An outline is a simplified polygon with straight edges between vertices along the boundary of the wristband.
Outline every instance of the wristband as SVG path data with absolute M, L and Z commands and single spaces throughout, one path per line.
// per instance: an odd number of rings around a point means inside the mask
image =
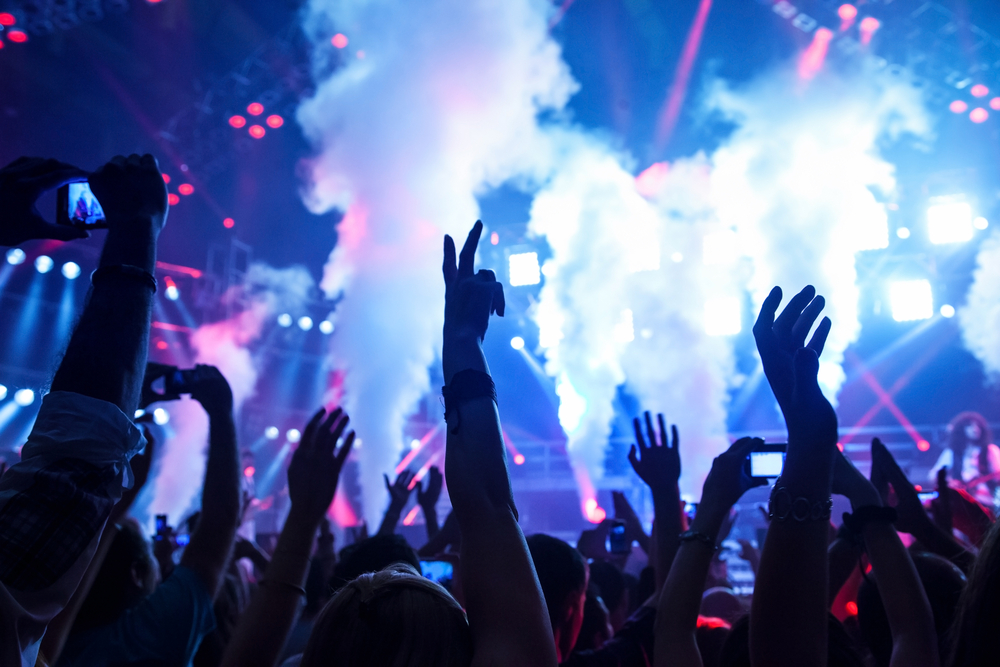
M 497 397 L 494 382 L 489 374 L 472 369 L 466 369 L 455 374 L 450 383 L 442 388 L 442 395 L 444 399 L 445 411 L 445 420 L 449 423 L 449 415 L 454 414 L 453 410 L 460 404 L 474 399 L 486 397 L 491 398 L 497 405 Z M 458 427 L 457 423 L 453 426 Z
M 824 500 L 814 502 L 808 498 L 800 497 L 793 498 L 786 487 L 776 485 L 772 491 L 769 503 L 769 518 L 781 522 L 791 519 L 798 522 L 829 520 L 832 509 L 832 499 L 828 497 Z
M 144 283 L 151 288 L 154 295 L 157 291 L 157 282 L 154 276 L 147 271 L 137 266 L 124 264 L 100 267 L 91 274 L 91 283 L 95 285 L 104 280 L 116 276 L 120 276 Z
M 898 513 L 896 509 L 892 507 L 869 505 L 857 509 L 852 513 L 843 513 L 843 521 L 848 530 L 859 536 L 868 523 L 874 521 L 884 521 L 890 523 L 894 523 L 898 518 Z
M 700 532 L 692 530 L 687 530 L 679 535 L 680 542 L 699 542 L 709 547 L 713 551 L 719 550 L 714 539 Z

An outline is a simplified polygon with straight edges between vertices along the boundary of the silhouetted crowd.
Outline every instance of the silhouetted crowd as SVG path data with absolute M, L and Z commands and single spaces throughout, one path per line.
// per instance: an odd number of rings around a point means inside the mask
M 53 160 L 22 158 L 0 170 L 0 245 L 15 246 L 32 239 L 82 239 L 87 230 L 45 222 L 35 205 L 42 192 L 86 179 L 106 215 L 107 233 L 88 297 L 17 463 L 0 475 L 0 665 L 113 666 L 377 666 L 562 665 L 606 667 L 975 666 L 1000 665 L 1000 532 L 992 511 L 1000 462 L 986 422 L 977 415 L 960 415 L 951 427 L 952 440 L 933 471 L 938 497 L 924 501 L 883 442 L 871 442 L 871 478 L 865 478 L 839 450 L 837 416 L 818 385 L 819 360 L 830 328 L 823 297 L 807 286 L 779 310 L 783 292 L 776 287 L 764 302 L 753 330 L 764 371 L 788 427 L 784 468 L 770 490 L 766 535 L 757 546 L 744 539 L 742 555 L 756 576 L 752 595 L 736 595 L 717 565 L 741 496 L 770 480 L 748 474 L 747 457 L 765 444 L 760 439 L 741 438 L 715 459 L 692 518 L 685 514 L 678 485 L 684 456 L 678 432 L 659 415 L 637 418 L 630 465 L 649 489 L 656 518 L 650 535 L 622 493 L 614 494 L 615 516 L 584 532 L 576 546 L 546 534 L 523 535 L 509 475 L 496 393 L 482 345 L 491 316 L 504 314 L 503 288 L 491 271 L 473 267 L 483 225 L 477 221 L 460 252 L 448 235 L 444 239 L 443 399 L 447 434 L 445 471 L 431 468 L 423 484 L 408 470 L 386 485 L 391 503 L 375 536 L 362 529 L 338 554 L 327 515 L 356 437 L 342 408 L 321 408 L 308 423 L 288 466 L 289 512 L 276 542 L 264 547 L 237 535 L 247 508 L 229 383 L 215 367 L 199 365 L 185 377 L 187 392 L 204 408 L 210 423 L 201 506 L 184 533 L 162 524 L 151 537 L 128 513 L 149 475 L 156 442 L 133 415 L 164 397 L 151 384 L 172 369 L 147 362 L 158 238 L 167 218 L 167 190 L 153 156 L 116 157 L 92 174 Z M 417 552 L 395 530 L 414 487 L 427 529 L 427 542 Z M 649 564 L 637 577 L 625 571 L 625 551 L 605 546 L 612 530 L 620 544 L 637 545 Z M 436 508 L 445 481 L 453 510 L 439 526 Z M 833 494 L 848 499 L 852 512 L 832 518 Z

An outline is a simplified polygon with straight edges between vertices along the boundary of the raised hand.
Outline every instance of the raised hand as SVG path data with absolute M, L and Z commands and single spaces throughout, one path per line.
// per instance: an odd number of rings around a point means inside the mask
M 644 414 L 646 437 L 644 437 L 640 420 L 635 417 L 633 424 L 637 443 L 632 446 L 628 458 L 636 474 L 654 491 L 665 488 L 676 487 L 681 473 L 681 464 L 679 454 L 679 438 L 676 426 L 671 427 L 672 444 L 668 442 L 666 424 L 662 414 L 658 414 L 659 434 L 654 428 L 650 414 L 647 410 Z
M 874 438 L 871 447 L 872 467 L 871 482 L 880 494 L 884 505 L 889 506 L 889 485 L 891 484 L 897 502 L 896 507 L 898 518 L 896 524 L 897 530 L 914 535 L 919 535 L 925 532 L 931 521 L 921 502 L 917 492 L 886 447 L 878 438 Z
M 195 369 L 197 378 L 191 386 L 191 396 L 200 403 L 210 416 L 217 416 L 231 415 L 233 410 L 233 399 L 232 392 L 227 380 L 216 367 L 208 365 L 197 365 Z
M 425 488 L 418 484 L 416 488 L 417 492 L 417 502 L 422 508 L 435 507 L 442 491 L 443 481 L 443 476 L 439 468 L 435 466 L 431 466 L 428 471 L 428 480 Z
M 732 444 L 728 450 L 715 458 L 708 476 L 704 484 L 702 496 L 694 521 L 703 513 L 718 514 L 720 527 L 734 505 L 745 492 L 752 488 L 767 484 L 767 478 L 752 478 L 745 473 L 745 460 L 752 450 L 763 443 L 762 439 L 745 437 Z
M 167 201 L 167 190 L 155 158 L 149 154 L 141 156 L 134 154 L 127 157 L 117 156 L 89 177 L 90 186 L 105 213 L 110 230 L 139 223 L 151 223 L 150 231 L 157 235 L 166 222 L 168 206 Z
M 396 478 L 395 482 L 390 484 L 388 476 L 384 475 L 385 484 L 390 496 L 390 508 L 400 511 L 406 504 L 412 491 L 411 483 L 415 477 L 415 473 L 409 470 L 403 470 Z
M 824 317 L 812 338 L 806 344 L 806 337 L 825 304 L 823 297 L 815 295 L 815 288 L 808 286 L 793 298 L 776 319 L 775 314 L 782 297 L 781 288 L 775 287 L 764 301 L 753 331 L 765 374 L 785 418 L 789 433 L 789 460 L 795 465 L 799 463 L 796 450 L 799 443 L 808 444 L 809 458 L 815 456 L 832 457 L 823 461 L 824 468 L 831 465 L 837 436 L 837 419 L 834 410 L 819 388 L 818 381 L 819 359 L 831 327 L 829 318 Z
M 850 501 L 854 510 L 867 506 L 883 506 L 882 496 L 873 484 L 860 473 L 857 469 L 843 454 L 838 451 L 835 455 L 832 489 L 832 493 L 844 496 Z
M 147 361 L 143 382 L 139 408 L 145 409 L 150 404 L 160 401 L 167 401 L 180 399 L 179 395 L 173 394 L 159 393 L 153 390 L 152 385 L 158 379 L 163 378 L 169 373 L 173 371 L 176 367 L 151 361 Z
M 38 198 L 45 192 L 71 182 L 87 180 L 87 173 L 77 167 L 51 159 L 21 157 L 0 170 L 0 204 L 3 212 L 0 216 L 0 245 L 12 247 L 33 239 L 50 239 L 66 241 L 88 237 L 88 231 L 72 226 L 48 223 L 40 214 L 36 205 Z
M 288 471 L 289 494 L 293 508 L 304 510 L 318 522 L 333 501 L 341 471 L 355 440 L 355 434 L 352 430 L 344 438 L 339 450 L 335 447 L 344 434 L 349 418 L 340 407 L 328 415 L 325 409 L 321 409 L 315 414 L 306 427 L 301 441 L 291 460 Z
M 495 313 L 503 317 L 505 305 L 502 283 L 497 282 L 493 270 L 481 269 L 474 274 L 475 252 L 484 226 L 478 220 L 469 234 L 456 264 L 456 251 L 453 239 L 445 235 L 443 272 L 446 287 L 445 300 L 445 336 L 468 337 L 483 340 L 487 331 L 489 316 Z
M 612 491 L 613 506 L 616 518 L 625 522 L 626 539 L 630 544 L 634 541 L 638 541 L 642 549 L 648 553 L 649 549 L 649 536 L 645 532 L 641 521 L 633 508 L 623 493 L 619 491 Z

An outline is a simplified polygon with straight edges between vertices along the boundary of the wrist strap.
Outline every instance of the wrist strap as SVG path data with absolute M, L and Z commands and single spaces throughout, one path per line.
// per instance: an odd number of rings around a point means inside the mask
M 680 542 L 699 542 L 709 547 L 713 551 L 718 550 L 715 540 L 703 533 L 692 530 L 687 530 L 679 535 Z
M 123 277 L 144 283 L 150 288 L 154 294 L 157 292 L 157 282 L 154 276 L 149 272 L 137 266 L 124 264 L 118 265 L 111 265 L 100 267 L 91 274 L 91 284 L 96 285 L 105 280 L 116 276 Z
M 848 530 L 855 535 L 860 536 L 864 528 L 869 522 L 876 521 L 882 521 L 890 523 L 894 523 L 898 518 L 898 513 L 896 509 L 892 507 L 870 505 L 855 509 L 853 513 L 843 513 L 843 521 Z
M 454 410 L 459 404 L 475 399 L 485 397 L 491 398 L 495 404 L 498 404 L 494 382 L 489 374 L 472 369 L 466 369 L 455 374 L 450 383 L 442 388 L 442 395 L 444 399 L 446 422 L 457 428 L 457 414 Z M 454 419 L 456 423 L 452 424 L 450 419 Z
M 816 502 L 804 497 L 793 497 L 786 487 L 776 485 L 772 492 L 769 503 L 769 518 L 781 522 L 791 519 L 797 522 L 816 521 L 828 521 L 832 511 L 832 499 L 828 498 Z

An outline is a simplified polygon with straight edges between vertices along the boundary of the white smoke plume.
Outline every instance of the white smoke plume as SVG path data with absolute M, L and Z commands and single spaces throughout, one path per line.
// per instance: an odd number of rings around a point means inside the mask
M 978 254 L 973 283 L 968 292 L 966 305 L 959 310 L 959 319 L 966 348 L 982 363 L 990 381 L 995 382 L 1000 381 L 1000 234 L 994 232 L 991 236 L 983 241 Z
M 254 394 L 259 371 L 250 347 L 260 338 L 264 326 L 279 312 L 299 313 L 303 311 L 315 286 L 315 281 L 302 265 L 279 269 L 255 262 L 249 269 L 244 284 L 234 287 L 226 297 L 242 305 L 243 309 L 231 318 L 201 326 L 191 335 L 191 344 L 195 352 L 195 363 L 217 366 L 231 386 L 234 400 L 234 411 L 237 416 L 244 402 Z M 171 415 L 153 483 L 153 498 L 148 511 L 150 515 L 167 514 L 173 524 L 195 508 L 203 484 L 209 428 L 208 418 L 199 404 L 188 396 L 162 405 Z
M 749 286 L 757 307 L 775 284 L 785 289 L 785 301 L 808 283 L 827 299 L 825 313 L 834 323 L 824 352 L 820 380 L 831 401 L 845 378 L 841 366 L 845 349 L 858 335 L 855 252 L 888 246 L 887 220 L 883 202 L 895 189 L 894 167 L 879 155 L 880 145 L 908 133 L 922 138 L 930 134 L 930 122 L 919 91 L 904 75 L 894 74 L 869 62 L 852 73 L 838 73 L 828 68 L 805 87 L 792 66 L 772 71 L 737 89 L 718 81 L 707 97 L 707 108 L 721 113 L 738 126 L 730 138 L 712 155 L 714 199 L 720 221 L 737 232 L 739 245 L 754 264 Z
M 427 369 L 435 357 L 442 321 L 441 236 L 447 231 L 460 243 L 479 214 L 475 195 L 517 175 L 543 171 L 548 158 L 539 154 L 537 115 L 542 110 L 562 108 L 575 88 L 556 43 L 548 36 L 547 19 L 553 6 L 543 0 L 428 0 L 417 3 L 400 0 L 310 0 L 304 24 L 322 52 L 334 32 L 344 32 L 350 40 L 347 64 L 330 74 L 318 74 L 316 94 L 300 106 L 297 119 L 319 153 L 312 162 L 305 200 L 315 213 L 337 208 L 346 211 L 321 286 L 329 296 L 343 292 L 332 349 L 335 367 L 344 371 L 346 405 L 362 443 L 357 453 L 365 516 L 370 525 L 378 522 L 387 499 L 381 475 L 392 470 L 402 448 L 404 420 L 429 387 Z

